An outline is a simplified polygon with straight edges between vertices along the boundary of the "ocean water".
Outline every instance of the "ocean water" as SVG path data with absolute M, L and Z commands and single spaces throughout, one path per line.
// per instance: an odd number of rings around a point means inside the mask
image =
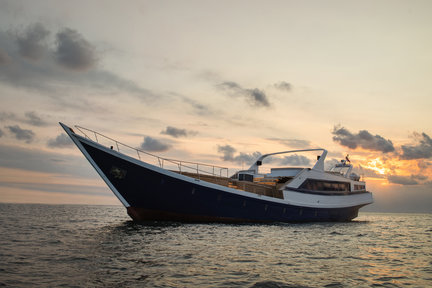
M 51 205 L 0 204 L 0 286 L 21 287 L 432 287 L 432 214 L 390 214 L 362 213 L 355 221 L 347 223 L 327 223 L 252 225 L 157 223 L 138 224 L 131 222 L 124 208 L 118 206 Z

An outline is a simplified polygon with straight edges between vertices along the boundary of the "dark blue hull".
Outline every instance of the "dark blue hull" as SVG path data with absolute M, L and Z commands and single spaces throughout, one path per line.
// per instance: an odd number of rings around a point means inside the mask
M 127 202 L 127 211 L 132 219 L 138 221 L 175 221 L 198 222 L 295 222 L 318 221 L 348 221 L 357 217 L 359 208 L 365 205 L 345 208 L 313 208 L 294 206 L 272 200 L 268 197 L 258 197 L 249 193 L 238 194 L 227 191 L 226 187 L 216 185 L 179 175 L 169 171 L 164 172 L 157 167 L 146 164 L 140 164 L 125 157 L 121 157 L 117 152 L 107 149 L 95 143 L 77 138 L 81 145 L 83 152 L 92 164 L 110 186 L 114 187 Z

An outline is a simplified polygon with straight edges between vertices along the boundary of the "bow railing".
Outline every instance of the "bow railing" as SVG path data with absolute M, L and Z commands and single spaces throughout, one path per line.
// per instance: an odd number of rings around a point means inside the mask
M 196 174 L 199 180 L 200 174 L 228 178 L 228 168 L 220 166 L 179 160 L 161 157 L 143 150 L 123 143 L 90 129 L 76 125 L 75 128 L 86 138 L 99 144 L 139 160 L 145 162 L 158 166 L 163 169 L 172 170 L 181 174 L 184 173 L 192 173 Z

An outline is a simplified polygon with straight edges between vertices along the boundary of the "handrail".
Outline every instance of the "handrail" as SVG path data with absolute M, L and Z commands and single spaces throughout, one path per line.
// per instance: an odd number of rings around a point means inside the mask
M 96 142 L 102 145 L 99 138 L 104 138 L 115 143 L 117 150 L 117 152 L 121 153 L 119 145 L 137 151 L 138 160 L 142 161 L 141 158 L 140 153 L 156 158 L 159 164 L 159 168 L 164 168 L 164 162 L 166 162 L 177 165 L 180 175 L 182 172 L 182 168 L 186 168 L 196 172 L 199 180 L 200 173 L 204 174 L 208 174 L 214 176 L 221 177 L 225 177 L 225 175 L 222 176 L 222 171 L 226 170 L 226 179 L 228 176 L 228 168 L 220 166 L 200 163 L 196 162 L 183 161 L 174 159 L 164 158 L 156 155 L 134 147 L 128 145 L 90 129 L 81 126 L 75 125 L 75 128 L 83 134 L 85 138 L 94 141 L 92 138 L 87 135 L 84 131 L 90 132 L 94 135 Z M 207 171 L 202 168 L 207 167 L 212 168 L 212 172 Z M 214 171 L 219 168 L 219 175 Z M 112 149 L 115 147 L 111 146 L 110 148 Z M 189 164 L 187 166 L 183 163 Z M 189 165 L 195 165 L 193 167 Z

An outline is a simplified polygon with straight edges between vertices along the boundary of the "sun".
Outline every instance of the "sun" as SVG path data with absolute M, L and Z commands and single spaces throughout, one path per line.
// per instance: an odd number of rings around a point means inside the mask
M 366 167 L 367 168 L 377 172 L 378 173 L 382 175 L 384 175 L 386 171 L 385 167 L 384 167 L 385 165 L 381 160 L 379 157 L 368 161 Z

